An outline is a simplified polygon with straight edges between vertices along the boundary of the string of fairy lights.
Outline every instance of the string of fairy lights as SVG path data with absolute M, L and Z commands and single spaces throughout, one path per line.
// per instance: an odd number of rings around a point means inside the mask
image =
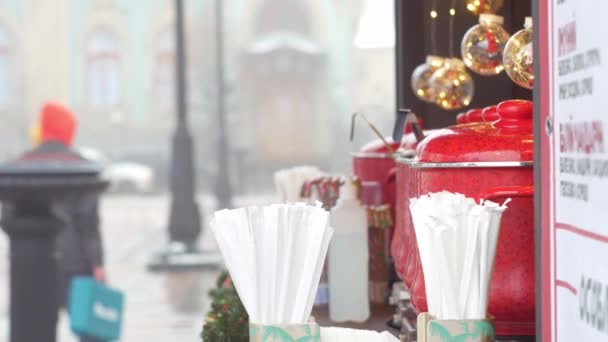
M 449 11 L 449 57 L 442 57 L 437 55 L 437 21 L 443 18 L 437 7 L 437 0 L 432 0 L 429 16 L 431 47 L 431 54 L 427 56 L 426 61 L 415 69 L 411 77 L 411 86 L 414 93 L 417 97 L 426 102 L 435 104 L 444 110 L 454 110 L 464 108 L 470 104 L 474 95 L 474 82 L 468 70 L 483 76 L 499 75 L 503 70 L 517 85 L 532 90 L 534 80 L 532 39 L 533 41 L 532 18 L 527 18 L 523 29 L 511 36 L 503 27 L 504 19 L 498 14 L 505 0 L 466 0 L 466 9 L 475 15 L 479 15 L 479 24 L 472 27 L 466 32 L 461 42 L 461 54 L 460 58 L 455 57 L 454 22 L 456 18 L 456 0 L 451 0 Z

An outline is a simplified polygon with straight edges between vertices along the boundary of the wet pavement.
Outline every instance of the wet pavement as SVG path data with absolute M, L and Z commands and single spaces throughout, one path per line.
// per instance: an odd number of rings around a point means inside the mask
M 169 196 L 119 196 L 113 195 L 103 198 L 101 209 L 106 266 L 109 285 L 124 291 L 126 298 L 122 342 L 200 342 L 200 333 L 206 314 L 210 307 L 210 300 L 207 293 L 215 285 L 219 270 L 213 269 L 202 271 L 195 271 L 167 273 L 151 273 L 146 270 L 146 265 L 153 254 L 166 246 L 166 226 L 169 204 Z M 0 342 L 7 342 L 8 330 L 8 242 L 4 233 L 0 233 Z M 213 200 L 209 197 L 201 196 L 198 201 L 204 221 L 203 235 L 199 245 L 206 251 L 218 251 L 208 226 L 214 207 Z M 378 307 L 375 319 L 362 325 L 343 325 L 350 327 L 366 329 L 386 330 L 385 321 L 391 317 L 392 308 Z M 58 330 L 58 342 L 74 342 L 78 341 L 70 332 L 68 319 L 63 313 Z M 234 202 L 238 206 L 273 203 L 273 196 L 241 197 Z M 323 326 L 335 325 L 330 322 L 327 316 L 327 307 L 315 309 L 314 315 Z
M 167 196 L 106 196 L 102 203 L 102 220 L 106 262 L 109 284 L 125 292 L 126 296 L 125 317 L 122 342 L 190 342 L 201 341 L 199 336 L 205 315 L 211 305 L 207 292 L 214 287 L 219 271 L 214 269 L 194 272 L 162 273 L 149 273 L 145 268 L 150 257 L 166 245 L 166 227 L 169 200 Z M 8 247 L 6 236 L 2 233 L 0 237 L 0 306 L 0 342 L 7 341 L 8 331 L 8 272 L 7 255 Z M 59 328 L 58 342 L 70 342 L 77 341 L 70 332 L 67 320 L 64 315 Z M 214 206 L 213 201 L 207 197 L 200 197 L 199 204 L 205 223 L 209 220 Z M 200 243 L 205 250 L 215 250 L 215 243 L 206 224 Z M 273 200 L 269 197 L 256 197 L 254 198 L 242 198 L 237 201 L 238 205 L 269 203 Z

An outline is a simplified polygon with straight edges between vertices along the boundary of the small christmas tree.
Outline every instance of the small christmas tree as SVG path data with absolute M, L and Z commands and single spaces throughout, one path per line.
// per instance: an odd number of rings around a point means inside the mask
M 223 272 L 218 279 L 217 288 L 210 291 L 210 295 L 212 299 L 212 307 L 206 318 L 201 336 L 204 342 L 245 342 L 249 341 L 248 320 L 248 316 L 229 275 L 227 272 Z

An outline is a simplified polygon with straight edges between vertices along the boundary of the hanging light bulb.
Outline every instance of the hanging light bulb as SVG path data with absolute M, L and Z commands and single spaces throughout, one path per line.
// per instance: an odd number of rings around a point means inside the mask
M 468 67 L 475 72 L 481 75 L 496 75 L 503 71 L 503 51 L 506 43 L 510 37 L 502 25 L 504 21 L 503 17 L 491 14 L 481 14 L 479 20 L 479 24 L 469 29 L 464 36 L 461 45 L 461 51 L 463 60 Z
M 513 82 L 524 88 L 533 89 L 534 78 L 533 61 L 533 21 L 530 16 L 525 19 L 524 29 L 517 32 L 510 38 L 505 47 L 503 55 L 503 62 L 506 72 Z
M 486 13 L 490 13 L 495 14 L 503 7 L 504 0 L 466 0 L 466 8 L 471 12 L 476 15 Z
M 460 59 L 454 58 L 445 59 L 444 66 L 439 69 L 434 73 L 429 82 L 436 95 L 435 103 L 440 107 L 446 110 L 453 110 L 462 108 L 469 105 L 474 95 L 474 86 L 473 81 L 470 75 L 467 71 L 465 65 Z
M 444 65 L 444 58 L 437 56 L 428 55 L 426 59 L 426 63 L 419 65 L 414 71 L 411 76 L 411 86 L 414 93 L 418 98 L 426 102 L 433 103 L 435 102 L 436 95 L 429 83 L 430 79 L 436 71 Z

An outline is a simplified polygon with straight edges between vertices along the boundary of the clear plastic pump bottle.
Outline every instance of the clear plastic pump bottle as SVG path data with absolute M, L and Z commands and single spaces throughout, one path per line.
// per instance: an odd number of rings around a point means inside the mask
M 330 245 L 329 256 L 329 278 L 330 298 L 329 305 L 330 319 L 335 322 L 343 322 L 347 321 L 360 322 L 366 321 L 370 317 L 368 264 L 369 258 L 367 213 L 365 208 L 357 198 L 355 188 L 351 181 L 347 180 L 340 190 L 340 196 L 336 205 L 331 212 L 331 225 L 335 232 Z

